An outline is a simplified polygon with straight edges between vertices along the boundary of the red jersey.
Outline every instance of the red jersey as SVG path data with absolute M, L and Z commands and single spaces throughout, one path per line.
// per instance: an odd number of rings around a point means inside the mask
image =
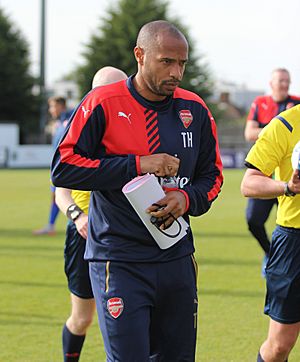
M 300 103 L 300 97 L 295 96 L 291 95 L 288 95 L 287 99 L 281 102 L 275 102 L 271 95 L 263 96 L 256 97 L 252 104 L 248 115 L 247 120 L 253 120 L 258 122 L 260 128 L 262 128 L 266 125 L 276 116 L 283 111 L 292 107 Z

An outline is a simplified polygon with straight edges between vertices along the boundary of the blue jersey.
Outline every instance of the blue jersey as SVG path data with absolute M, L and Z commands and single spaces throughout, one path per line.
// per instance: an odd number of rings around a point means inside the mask
M 64 133 L 65 129 L 65 127 L 68 121 L 72 114 L 73 110 L 68 110 L 61 113 L 57 122 L 56 128 L 54 134 L 52 138 L 52 145 L 54 149 L 57 147 Z
M 207 212 L 220 191 L 223 179 L 221 163 L 214 120 L 202 99 L 194 93 L 178 88 L 173 95 L 160 102 L 149 102 L 137 93 L 130 78 L 124 81 L 94 89 L 84 98 L 73 115 L 67 127 L 65 135 L 55 153 L 52 165 L 52 182 L 57 186 L 80 190 L 92 190 L 89 212 L 89 230 L 85 257 L 89 260 L 148 261 L 163 261 L 172 260 L 193 253 L 194 249 L 191 231 L 177 244 L 166 250 L 160 249 L 121 191 L 122 187 L 139 173 L 138 157 L 155 153 L 166 153 L 176 156 L 181 160 L 177 178 L 178 187 L 185 191 L 189 199 L 189 207 L 184 217 L 188 221 L 188 215 L 198 216 Z

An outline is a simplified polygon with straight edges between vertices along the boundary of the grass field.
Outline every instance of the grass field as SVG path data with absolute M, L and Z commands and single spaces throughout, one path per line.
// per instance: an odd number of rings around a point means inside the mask
M 58 221 L 58 234 L 54 237 L 32 237 L 32 229 L 42 227 L 47 221 L 49 202 L 49 173 L 45 170 L 0 170 L 1 199 L 0 204 L 0 338 L 0 362 L 27 362 L 62 361 L 61 330 L 70 310 L 69 295 L 63 270 L 63 255 L 65 219 L 61 214 Z M 208 214 L 192 221 L 195 238 L 197 260 L 199 268 L 199 301 L 197 362 L 255 362 L 257 351 L 267 332 L 268 318 L 262 314 L 265 290 L 264 281 L 260 275 L 262 252 L 248 233 L 244 218 L 245 200 L 240 196 L 239 187 L 243 171 L 235 170 L 226 170 L 223 191 Z M 87 336 L 81 359 L 82 362 L 106 361 L 96 319 Z M 300 348 L 296 347 L 288 361 L 292 362 L 300 361 Z M 273 228 L 275 217 L 273 212 L 268 223 L 269 232 Z

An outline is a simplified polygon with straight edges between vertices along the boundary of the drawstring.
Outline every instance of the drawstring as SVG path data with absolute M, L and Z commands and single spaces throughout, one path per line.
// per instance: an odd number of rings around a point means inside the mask
M 181 233 L 182 227 L 182 226 L 172 213 L 167 214 L 170 215 L 178 225 L 179 229 L 177 233 L 172 235 L 167 233 L 164 231 L 160 229 L 160 226 L 164 224 L 163 220 L 158 220 L 160 219 L 154 216 L 151 216 L 150 221 L 162 234 L 166 236 L 171 238 L 175 238 Z M 157 206 L 159 208 L 155 211 L 158 211 L 164 208 L 161 205 L 154 203 L 153 206 Z

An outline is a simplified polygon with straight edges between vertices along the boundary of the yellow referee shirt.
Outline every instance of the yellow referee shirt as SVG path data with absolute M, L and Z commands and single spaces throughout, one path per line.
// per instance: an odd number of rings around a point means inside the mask
M 272 175 L 275 169 L 275 179 L 288 182 L 291 177 L 292 171 L 291 156 L 295 145 L 300 139 L 300 104 L 294 107 L 281 113 L 272 120 L 261 132 L 258 139 L 246 157 L 246 161 L 254 166 L 263 173 L 268 176 Z M 300 194 L 293 197 L 281 196 L 277 198 L 279 203 L 278 207 L 276 223 L 286 227 L 300 228 Z
M 72 190 L 71 195 L 75 203 L 82 209 L 85 214 L 88 214 L 88 210 L 90 198 L 90 193 L 92 192 L 88 191 Z

